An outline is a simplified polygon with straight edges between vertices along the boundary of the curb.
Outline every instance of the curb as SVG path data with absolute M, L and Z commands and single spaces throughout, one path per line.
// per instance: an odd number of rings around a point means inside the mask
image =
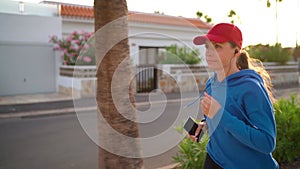
M 93 111 L 97 110 L 97 106 L 93 106 L 95 107 L 91 107 L 73 108 L 75 107 L 70 108 L 56 109 L 44 110 L 30 111 L 18 112 L 12 113 L 8 113 L 0 114 L 0 119 L 9 118 L 21 118 L 39 116 L 54 115 L 58 115 L 74 113 L 79 112 Z M 171 103 L 175 103 L 183 101 L 183 102 L 188 101 L 192 101 L 196 98 L 186 98 L 182 99 L 175 99 L 159 101 L 147 102 L 136 102 L 135 105 L 138 106 L 143 106 L 159 104 L 166 103 L 164 104 Z
M 13 113 L 0 114 L 0 119 L 7 118 L 20 118 L 36 116 L 56 115 L 63 114 L 75 113 L 77 111 L 83 112 L 86 111 L 90 111 L 97 110 L 97 107 L 88 107 L 84 108 L 76 108 L 76 111 L 75 108 L 71 108 L 57 109 L 48 110 L 36 111 L 23 112 Z
M 74 113 L 77 111 L 83 112 L 86 111 L 92 111 L 97 110 L 97 106 L 89 107 L 76 108 L 76 109 L 73 107 L 58 109 L 39 110 L 33 111 L 16 112 L 12 113 L 6 113 L 0 114 L 0 119 L 7 118 L 20 118 L 34 116 L 41 116 L 54 115 L 67 114 Z M 148 102 L 135 102 L 136 107 L 137 106 L 146 106 L 158 104 L 162 104 L 182 102 L 192 101 L 197 98 L 188 97 L 188 98 L 178 98 L 163 100 Z M 293 91 L 292 93 L 297 93 L 299 97 L 298 91 L 299 92 L 300 91 L 300 87 L 296 86 L 295 87 L 289 88 L 275 89 L 275 98 L 279 93 L 279 97 L 281 97 L 285 96 L 285 93 L 289 93 Z

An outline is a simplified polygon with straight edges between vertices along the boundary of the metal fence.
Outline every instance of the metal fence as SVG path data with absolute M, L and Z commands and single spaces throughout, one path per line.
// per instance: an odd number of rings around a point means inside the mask
M 157 69 L 155 65 L 138 65 L 136 69 L 136 89 L 138 93 L 149 92 L 150 92 L 155 89 L 157 89 Z

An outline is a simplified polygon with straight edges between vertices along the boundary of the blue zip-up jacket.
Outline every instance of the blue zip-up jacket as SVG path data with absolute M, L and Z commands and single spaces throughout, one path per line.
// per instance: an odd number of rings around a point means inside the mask
M 222 107 L 215 116 L 215 117 L 211 119 L 207 117 L 206 119 L 209 130 L 210 140 L 207 146 L 207 152 L 216 163 L 225 169 L 274 169 L 278 168 L 278 164 L 271 154 L 275 148 L 276 140 L 276 128 L 273 107 L 260 75 L 253 70 L 245 69 L 229 76 L 221 82 L 217 81 L 216 73 L 212 78 L 207 81 L 207 92 L 219 102 Z

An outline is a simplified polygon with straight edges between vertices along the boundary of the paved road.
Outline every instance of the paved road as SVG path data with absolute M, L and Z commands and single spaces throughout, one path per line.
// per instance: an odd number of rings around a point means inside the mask
M 0 122 L 0 169 L 24 169 L 55 168 L 59 169 L 78 168 L 97 168 L 97 148 L 83 131 L 77 120 L 75 115 L 60 115 L 62 116 L 57 116 L 33 118 L 17 119 L 18 118 L 10 119 L 2 119 Z
M 86 134 L 80 124 L 76 114 L 62 114 L 64 115 L 48 116 L 41 116 L 22 118 L 16 118 L 0 119 L 0 169 L 38 169 L 42 168 L 57 169 L 69 169 L 73 168 L 80 169 L 92 169 L 97 168 L 97 146 Z M 148 123 L 140 124 L 140 137 L 145 138 L 149 138 L 160 134 L 169 129 L 174 131 L 175 124 L 173 124 L 178 115 L 180 103 L 168 103 L 162 113 L 157 115 L 152 122 Z M 145 158 L 145 166 L 150 169 L 167 165 L 172 163 L 171 157 L 174 156 L 177 151 L 177 147 L 175 146 L 168 151 L 150 158 Z M 143 147 L 149 151 L 155 151 L 152 153 L 158 153 L 157 150 L 163 151 L 165 143 L 170 144 L 174 141 L 169 138 L 163 137 L 161 141 L 162 144 L 150 145 L 149 144 Z M 145 105 L 137 107 L 141 111 L 138 119 L 142 120 L 143 113 L 152 113 L 143 111 L 149 110 L 149 106 Z M 154 104 L 150 111 L 159 111 L 165 104 Z M 84 116 L 88 117 L 90 113 L 91 117 L 87 119 L 92 120 L 93 112 L 85 112 Z
M 0 119 L 0 169 L 38 169 L 42 168 L 57 169 L 69 169 L 73 168 L 78 169 L 90 169 L 97 168 L 97 145 L 91 140 L 83 129 L 78 120 L 76 114 L 66 114 L 62 113 L 61 115 L 49 116 L 29 116 L 25 118 L 14 118 Z M 143 138 L 148 138 L 160 135 L 169 129 L 172 129 L 178 125 L 173 123 L 179 115 L 180 106 L 178 101 L 174 100 L 168 103 L 164 109 L 164 102 L 156 102 L 150 111 L 144 111 L 150 108 L 145 104 L 141 104 L 137 108 L 143 112 L 138 112 L 139 120 L 151 119 L 151 122 L 140 123 L 140 136 Z M 146 168 L 154 168 L 166 165 L 172 163 L 171 157 L 178 151 L 175 145 L 170 150 L 150 158 L 145 158 L 145 164 Z M 174 142 L 173 137 L 163 137 L 160 143 L 153 145 L 147 145 L 143 147 L 151 152 L 151 150 L 157 153 L 157 149 L 162 150 L 166 145 Z M 300 88 L 293 88 L 291 89 L 280 89 L 275 92 L 276 98 L 283 97 L 287 98 L 291 93 L 300 94 Z M 186 109 L 187 114 L 196 111 L 192 109 Z M 25 111 L 20 107 L 13 110 L 16 111 Z M 4 113 L 9 111 L 6 109 L 2 109 Z M 90 114 L 86 112 L 87 117 Z M 157 112 L 162 112 L 157 114 Z M 151 115 L 150 117 L 146 115 Z

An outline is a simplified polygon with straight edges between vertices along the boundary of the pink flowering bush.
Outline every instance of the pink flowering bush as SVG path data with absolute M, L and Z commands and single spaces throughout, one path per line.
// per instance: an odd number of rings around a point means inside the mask
M 95 65 L 95 55 L 94 42 L 93 33 L 84 32 L 84 31 L 80 32 L 74 31 L 66 38 L 58 39 L 57 36 L 51 36 L 49 42 L 53 43 L 54 45 L 54 49 L 62 51 L 62 55 L 61 56 L 63 61 L 63 65 Z

